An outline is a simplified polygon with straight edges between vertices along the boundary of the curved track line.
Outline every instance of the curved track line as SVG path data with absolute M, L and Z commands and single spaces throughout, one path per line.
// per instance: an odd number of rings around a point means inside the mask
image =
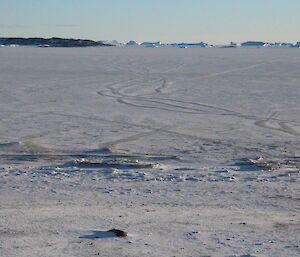
M 215 77 L 227 74 L 232 73 L 239 71 L 242 71 L 252 69 L 261 66 L 271 63 L 271 61 L 269 62 L 263 62 L 256 64 L 255 64 L 248 66 L 237 68 L 221 72 L 217 72 L 209 74 L 200 75 L 192 78 L 187 79 L 183 79 L 186 81 L 187 80 L 192 81 L 190 80 L 195 80 L 203 78 L 208 78 Z
M 130 97 L 121 97 L 116 100 L 120 103 L 122 103 L 131 106 L 150 109 L 155 109 L 168 111 L 173 112 L 177 112 L 191 114 L 199 114 L 199 110 L 198 112 L 194 111 L 176 110 L 175 109 L 158 106 L 152 106 L 141 104 L 141 105 L 134 103 L 128 99 L 130 99 Z M 143 100 L 143 102 L 150 102 L 157 103 L 168 106 L 179 108 L 185 109 L 187 109 L 183 107 L 170 104 L 158 102 L 153 100 L 150 100 L 146 99 L 148 100 Z
M 153 135 L 158 133 L 167 132 L 171 129 L 177 127 L 174 125 L 167 125 L 160 128 L 154 129 L 148 132 L 143 132 L 130 136 L 117 140 L 99 145 L 100 148 L 108 147 L 108 148 L 112 147 L 116 147 L 114 146 L 121 143 L 131 142 L 145 137 Z
M 155 99 L 146 97 L 146 95 L 160 94 L 167 86 L 167 81 L 164 77 L 157 80 L 162 82 L 161 86 L 157 87 L 151 94 L 134 94 L 126 94 L 122 91 L 127 88 L 136 87 L 136 84 L 130 84 L 135 81 L 138 82 L 143 78 L 138 78 L 134 80 L 122 81 L 118 82 L 107 85 L 104 90 L 101 90 L 97 92 L 100 95 L 107 97 L 115 98 L 119 103 L 126 104 L 134 107 L 156 109 L 168 111 L 185 113 L 192 114 L 196 114 L 211 113 L 217 115 L 231 115 L 240 117 L 248 119 L 257 119 L 257 117 L 250 115 L 245 114 L 217 106 L 189 101 L 184 101 L 167 98 L 163 98 L 157 97 Z M 202 75 L 191 79 L 208 78 L 218 76 L 226 74 L 255 68 L 266 64 L 271 62 L 261 62 L 263 63 L 254 64 L 249 66 L 237 68 L 225 71 Z M 211 109 L 212 110 L 207 110 L 196 107 L 202 107 Z M 158 79 L 151 79 L 152 82 Z M 180 106 L 180 103 L 185 104 Z M 155 106 L 150 103 L 156 104 Z
M 269 122 L 269 118 L 268 120 L 260 120 L 255 122 L 255 125 L 259 127 L 269 129 L 278 131 L 290 134 L 296 136 L 300 136 L 300 132 L 299 132 L 292 128 L 287 125 L 290 123 L 286 122 L 278 122 L 279 128 L 277 127 L 272 126 Z

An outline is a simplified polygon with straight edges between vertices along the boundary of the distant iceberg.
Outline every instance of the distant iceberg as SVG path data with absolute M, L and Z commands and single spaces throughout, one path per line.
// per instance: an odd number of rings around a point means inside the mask
M 136 46 L 140 44 L 138 43 L 137 42 L 132 40 L 132 41 L 127 42 L 126 45 L 129 46 Z
M 253 46 L 260 47 L 265 45 L 266 43 L 267 42 L 255 41 L 248 41 L 240 44 L 242 45 L 240 46 Z

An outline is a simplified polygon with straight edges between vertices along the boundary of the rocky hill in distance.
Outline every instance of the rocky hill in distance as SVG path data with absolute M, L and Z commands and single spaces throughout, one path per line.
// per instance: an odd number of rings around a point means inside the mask
M 95 46 L 93 47 L 102 46 L 114 46 L 111 44 L 105 43 L 101 41 L 96 41 L 84 39 L 75 39 L 69 38 L 71 39 L 53 37 L 51 38 L 28 38 L 14 37 L 8 38 L 2 37 L 4 38 L 0 38 L 0 45 L 9 46 L 9 45 L 30 46 L 51 47 L 90 47 Z

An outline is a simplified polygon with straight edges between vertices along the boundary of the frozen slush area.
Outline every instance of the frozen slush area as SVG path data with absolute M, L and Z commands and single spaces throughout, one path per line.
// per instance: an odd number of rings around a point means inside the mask
M 77 256 L 148 256 L 163 257 L 196 256 L 227 257 L 300 256 L 300 145 L 300 51 L 295 49 L 243 48 L 236 49 L 196 48 L 183 49 L 173 48 L 71 48 L 0 48 L 0 257 L 25 256 Z M 125 230 L 129 235 L 125 238 L 116 238 L 108 230 L 113 228 Z

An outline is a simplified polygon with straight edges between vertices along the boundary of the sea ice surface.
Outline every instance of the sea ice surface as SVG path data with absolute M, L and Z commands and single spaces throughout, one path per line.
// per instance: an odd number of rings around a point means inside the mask
M 209 48 L 192 48 L 182 49 L 169 47 L 153 48 L 129 47 L 69 48 L 49 48 L 17 47 L 19 48 L 0 48 L 0 255 L 4 257 L 17 256 L 167 256 L 300 256 L 300 189 L 299 185 L 300 163 L 299 153 L 300 121 L 300 49 L 244 48 L 229 49 Z M 109 229 L 122 229 L 128 233 L 127 238 L 114 238 Z

